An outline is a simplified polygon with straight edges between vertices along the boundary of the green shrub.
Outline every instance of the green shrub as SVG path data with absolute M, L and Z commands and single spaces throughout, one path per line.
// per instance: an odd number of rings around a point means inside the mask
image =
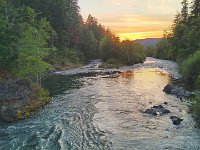
M 41 88 L 39 92 L 39 100 L 43 101 L 44 103 L 48 103 L 50 99 L 49 94 L 49 93 L 46 89 L 42 88 Z
M 193 98 L 192 109 L 192 114 L 196 121 L 199 126 L 200 124 L 200 96 L 195 96 L 194 100 Z
M 195 84 L 197 89 L 200 89 L 200 72 L 199 75 L 197 79 L 196 80 Z
M 200 50 L 198 51 L 192 55 L 185 61 L 182 63 L 181 68 L 182 73 L 185 79 L 192 79 L 194 81 L 198 78 L 200 71 Z

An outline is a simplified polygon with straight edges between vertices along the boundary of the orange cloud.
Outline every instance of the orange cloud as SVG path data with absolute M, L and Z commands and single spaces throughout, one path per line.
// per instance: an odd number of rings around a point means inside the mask
M 121 40 L 121 41 L 129 39 L 128 40 L 142 39 L 149 38 L 158 38 L 162 37 L 163 33 L 163 31 L 150 31 L 148 32 L 140 32 L 126 33 L 117 34 L 117 36 L 119 36 Z
M 126 1 L 118 0 L 101 0 L 101 2 L 98 0 L 93 0 L 87 3 L 85 0 L 79 0 L 80 5 L 82 14 L 86 17 L 89 13 L 96 17 L 101 24 L 110 29 L 122 39 L 130 39 L 130 40 L 146 38 L 162 37 L 163 30 L 167 28 L 171 25 L 175 15 L 177 11 L 181 9 L 181 0 L 124 0 Z
M 132 40 L 136 39 L 151 38 L 162 37 L 163 33 L 163 30 L 167 28 L 171 25 L 171 18 L 170 18 L 167 16 L 158 16 L 160 15 L 154 16 L 149 17 L 151 16 L 133 15 L 129 14 L 117 16 L 110 14 L 103 18 L 100 18 L 100 20 L 105 26 L 109 26 L 109 28 L 121 38 L 121 40 L 127 39 Z

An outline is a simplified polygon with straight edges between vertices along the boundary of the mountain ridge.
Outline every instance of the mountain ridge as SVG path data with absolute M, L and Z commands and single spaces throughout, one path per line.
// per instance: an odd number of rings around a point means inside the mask
M 156 46 L 156 44 L 162 39 L 160 38 L 147 38 L 143 39 L 137 39 L 132 42 L 138 43 L 144 46 Z

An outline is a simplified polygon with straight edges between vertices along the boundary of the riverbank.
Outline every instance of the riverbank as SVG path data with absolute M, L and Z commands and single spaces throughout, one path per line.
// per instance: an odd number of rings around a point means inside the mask
M 100 60 L 96 60 L 92 61 L 91 62 L 89 65 L 83 66 L 84 67 L 69 70 L 61 71 L 55 71 L 54 74 L 61 75 L 69 75 L 84 74 L 88 74 L 97 73 L 101 74 L 108 73 L 124 72 L 135 69 L 140 68 L 152 68 L 163 69 L 161 70 L 169 74 L 175 79 L 180 79 L 181 77 L 181 76 L 178 69 L 178 65 L 173 61 L 163 60 L 150 57 L 147 57 L 145 62 L 144 63 L 140 63 L 128 66 L 124 66 L 116 68 L 103 68 L 100 66 L 104 63 Z
M 0 119 L 6 122 L 11 122 L 16 121 L 22 119 L 29 118 L 32 113 L 42 107 L 49 102 L 50 98 L 48 96 L 47 92 L 41 88 L 37 88 L 37 86 L 33 86 L 29 81 L 24 80 L 17 80 L 15 81 L 8 81 L 2 82 L 0 91 L 1 95 L 1 99 L 0 101 L 1 105 L 0 114 Z M 178 71 L 177 65 L 175 62 L 156 59 L 155 58 L 147 57 L 146 61 L 143 63 L 136 64 L 131 66 L 125 66 L 117 68 L 103 68 L 101 67 L 103 63 L 101 60 L 96 60 L 92 61 L 87 65 L 77 68 L 73 68 L 76 66 L 69 65 L 74 69 L 70 69 L 62 71 L 63 68 L 53 72 L 53 74 L 60 75 L 88 75 L 93 76 L 100 74 L 104 75 L 108 75 L 117 73 L 121 73 L 129 71 L 134 69 L 135 70 L 143 68 L 143 69 L 148 68 L 156 68 L 162 70 L 162 72 L 169 73 L 174 79 L 178 79 L 182 77 L 181 76 Z
M 0 121 L 3 122 L 9 123 L 20 120 L 28 118 L 32 115 L 32 113 L 40 108 L 45 106 L 50 100 L 47 91 L 39 87 L 28 80 L 9 80 L 5 81 L 1 81 L 0 86 Z

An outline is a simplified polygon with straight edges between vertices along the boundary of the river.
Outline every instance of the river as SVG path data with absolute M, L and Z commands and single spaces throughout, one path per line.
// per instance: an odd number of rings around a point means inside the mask
M 176 149 L 183 150 L 196 150 L 200 149 L 200 130 L 195 127 L 195 123 L 188 111 L 187 102 L 183 102 L 174 96 L 166 94 L 162 91 L 165 85 L 169 83 L 174 79 L 180 79 L 176 63 L 170 61 L 148 58 L 145 63 L 127 67 L 123 67 L 119 69 L 110 69 L 104 70 L 98 68 L 100 61 L 93 61 L 90 65 L 77 69 L 67 71 L 57 72 L 46 79 L 43 84 L 49 91 L 52 98 L 52 102 L 29 119 L 17 123 L 0 125 L 0 150 L 38 150 L 42 149 L 49 150 L 105 150 L 109 149 L 118 150 L 159 150 L 168 149 L 172 150 Z M 144 113 L 145 109 L 161 104 L 172 112 L 166 115 L 159 115 L 155 117 L 148 115 Z M 179 116 L 185 120 L 178 126 L 173 125 L 169 117 L 173 115 Z M 164 105 L 164 102 L 169 103 Z M 107 74 L 111 72 L 114 74 Z

